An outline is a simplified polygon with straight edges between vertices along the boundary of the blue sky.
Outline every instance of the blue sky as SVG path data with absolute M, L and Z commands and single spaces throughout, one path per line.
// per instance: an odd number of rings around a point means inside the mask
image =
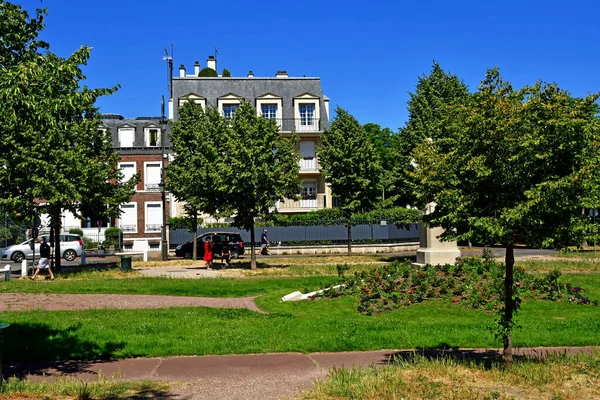
M 102 112 L 116 112 L 128 117 L 160 115 L 160 96 L 167 93 L 167 77 L 164 50 L 174 44 L 175 74 L 180 64 L 185 64 L 189 72 L 196 60 L 206 67 L 206 58 L 218 47 L 218 71 L 228 67 L 233 76 L 245 76 L 250 69 L 257 76 L 274 76 L 277 70 L 287 70 L 290 76 L 318 76 L 333 108 L 338 105 L 347 110 L 363 123 L 374 122 L 395 131 L 406 123 L 408 92 L 413 92 L 419 76 L 429 73 L 434 58 L 446 70 L 459 76 L 474 91 L 488 68 L 499 66 L 503 77 L 518 87 L 540 80 L 557 83 L 577 97 L 600 90 L 600 52 L 598 47 L 600 24 L 597 20 L 600 4 L 596 1 L 490 1 L 486 0 L 462 1 L 364 1 L 346 0 L 295 2 L 271 1 L 212 1 L 120 0 L 87 1 L 83 0 L 12 0 L 30 10 L 47 6 L 49 12 L 42 38 L 50 42 L 52 51 L 66 57 L 81 45 L 93 46 L 91 61 L 85 69 L 88 87 L 104 87 L 120 84 L 121 88 L 117 93 L 98 101 Z

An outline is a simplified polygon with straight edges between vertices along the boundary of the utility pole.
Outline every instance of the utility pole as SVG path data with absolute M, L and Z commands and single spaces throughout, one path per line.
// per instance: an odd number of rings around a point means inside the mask
M 160 185 L 161 189 L 162 211 L 161 245 L 162 261 L 168 261 L 168 252 L 166 234 L 167 224 L 166 203 L 165 178 L 166 174 L 165 167 L 165 147 L 164 142 L 166 126 L 165 113 L 164 94 L 161 98 L 161 139 L 160 137 L 161 145 L 161 183 Z

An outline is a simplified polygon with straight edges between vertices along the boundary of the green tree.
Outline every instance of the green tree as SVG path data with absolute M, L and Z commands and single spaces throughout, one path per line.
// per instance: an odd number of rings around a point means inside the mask
M 213 69 L 209 67 L 206 67 L 199 71 L 198 77 L 218 77 L 218 76 L 217 72 Z
M 339 198 L 340 207 L 347 222 L 348 234 L 348 255 L 351 255 L 351 240 L 352 214 L 364 212 L 372 209 L 381 192 L 380 182 L 382 173 L 382 164 L 374 145 L 369 139 L 363 127 L 351 114 L 337 106 L 335 117 L 330 127 L 323 134 L 321 143 L 317 150 L 322 171 L 326 182 L 331 184 L 332 193 Z
M 440 112 L 445 134 L 421 142 L 413 153 L 419 168 L 412 173 L 418 184 L 415 194 L 421 205 L 436 202 L 435 211 L 423 217 L 426 224 L 445 228 L 442 239 L 470 241 L 487 244 L 500 244 L 506 247 L 505 265 L 504 304 L 498 323 L 498 337 L 503 341 L 505 363 L 509 369 L 512 364 L 512 333 L 515 315 L 521 301 L 515 294 L 514 274 L 514 249 L 517 235 L 524 235 L 528 245 L 561 247 L 581 238 L 583 232 L 591 228 L 588 220 L 581 217 L 581 209 L 598 208 L 600 196 L 600 125 L 595 102 L 599 96 L 595 94 L 582 98 L 575 98 L 555 85 L 541 82 L 516 90 L 494 69 L 488 71 L 477 92 L 460 105 L 444 107 Z
M 35 199 L 45 204 L 42 208 L 50 214 L 52 227 L 56 234 L 60 229 L 60 213 L 63 208 L 78 214 L 91 203 L 98 207 L 97 213 L 115 215 L 118 205 L 132 197 L 135 180 L 123 184 L 117 166 L 118 157 L 112 152 L 110 137 L 97 129 L 100 123 L 98 111 L 94 104 L 99 96 L 111 94 L 118 88 L 92 89 L 79 85 L 86 79 L 80 67 L 86 65 L 90 55 L 90 47 L 82 47 L 66 59 L 49 52 L 49 44 L 36 40 L 43 27 L 43 20 L 46 10 L 37 10 L 33 19 L 19 6 L 0 0 L 0 127 L 0 165 L 0 207 L 27 216 L 32 216 L 36 213 Z M 57 258 L 57 269 L 60 270 L 60 258 Z M 60 244 L 56 241 L 56 252 Z
M 399 198 L 400 188 L 404 185 L 398 179 L 398 174 L 394 171 L 398 154 L 397 156 L 398 140 L 398 135 L 388 128 L 383 128 L 379 125 L 374 123 L 366 123 L 363 127 L 367 136 L 374 146 L 381 161 L 382 169 L 381 184 L 382 188 L 380 208 L 384 208 L 393 207 Z
M 219 164 L 220 172 L 215 184 L 219 192 L 224 193 L 220 203 L 224 207 L 219 214 L 234 216 L 234 225 L 251 231 L 251 268 L 256 269 L 254 222 L 256 218 L 267 216 L 275 206 L 275 202 L 285 197 L 296 198 L 302 189 L 298 178 L 300 156 L 296 146 L 297 137 L 285 138 L 279 134 L 279 129 L 275 121 L 258 116 L 255 109 L 247 102 L 243 102 L 237 109 L 223 138 L 224 150 Z
M 222 71 L 222 72 L 221 76 L 224 77 L 231 77 L 231 75 L 230 71 L 226 68 L 225 67 Z
M 462 104 L 469 95 L 468 88 L 457 76 L 445 72 L 435 60 L 430 74 L 419 78 L 416 88 L 415 93 L 410 93 L 410 99 L 408 103 L 409 118 L 405 127 L 401 129 L 393 145 L 392 157 L 395 161 L 389 170 L 393 180 L 397 198 L 396 205 L 414 205 L 415 201 L 413 194 L 415 188 L 410 176 L 413 158 L 412 153 L 417 145 L 427 138 L 437 139 L 446 136 L 446 129 L 444 124 L 446 106 Z
M 219 190 L 221 156 L 224 151 L 223 144 L 228 128 L 228 121 L 220 115 L 216 108 L 209 106 L 205 110 L 199 105 L 192 102 L 186 102 L 179 110 L 179 119 L 173 123 L 170 133 L 171 143 L 175 158 L 166 168 L 167 186 L 168 190 L 179 200 L 188 203 L 186 208 L 188 217 L 194 220 L 189 225 L 197 228 L 197 220 L 199 211 L 215 216 L 219 211 L 221 203 L 226 194 Z M 193 259 L 197 259 L 197 229 L 193 229 L 194 236 Z M 221 187 L 225 192 L 227 187 Z

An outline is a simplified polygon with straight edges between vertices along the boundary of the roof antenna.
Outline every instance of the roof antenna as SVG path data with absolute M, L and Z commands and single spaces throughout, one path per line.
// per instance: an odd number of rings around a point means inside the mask
M 173 60 L 174 46 L 172 42 L 171 45 L 171 55 L 169 55 L 168 49 L 165 49 L 165 55 L 162 60 L 167 60 L 167 72 L 168 76 L 167 77 L 168 87 L 170 95 L 170 99 L 174 98 L 173 97 L 173 87 L 172 83 L 173 67 Z
M 217 59 L 217 55 L 219 55 L 219 53 L 215 45 L 213 45 L 214 49 L 215 58 L 215 62 Z

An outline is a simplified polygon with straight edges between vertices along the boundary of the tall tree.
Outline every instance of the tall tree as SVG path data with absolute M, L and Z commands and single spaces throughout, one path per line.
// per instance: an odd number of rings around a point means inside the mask
M 505 263 L 504 306 L 499 321 L 498 336 L 503 340 L 505 365 L 510 368 L 512 364 L 512 333 L 515 313 L 521 300 L 514 295 L 515 287 L 513 280 L 514 251 L 517 235 L 524 235 L 528 245 L 560 247 L 581 239 L 581 233 L 590 229 L 589 221 L 581 217 L 582 208 L 598 208 L 600 196 L 600 123 L 595 102 L 600 97 L 596 94 L 577 99 L 555 85 L 541 82 L 516 90 L 494 69 L 488 71 L 477 92 L 463 103 L 456 106 L 445 106 L 439 111 L 445 131 L 443 136 L 422 141 L 415 150 L 414 156 L 419 168 L 412 173 L 419 185 L 414 194 L 421 204 L 436 202 L 435 210 L 423 218 L 428 225 L 444 227 L 443 239 L 471 241 L 486 244 L 502 244 L 506 249 Z
M 100 214 L 114 213 L 118 206 L 133 194 L 134 181 L 123 184 L 117 166 L 118 158 L 112 153 L 110 137 L 97 129 L 100 123 L 98 111 L 94 104 L 98 97 L 114 92 L 117 88 L 103 89 L 90 89 L 80 83 L 86 79 L 81 69 L 90 58 L 90 47 L 82 47 L 66 59 L 49 52 L 49 44 L 36 40 L 44 26 L 43 21 L 46 10 L 37 10 L 33 19 L 19 6 L 0 0 L 0 127 L 0 165 L 0 207 L 26 215 L 34 215 L 35 200 L 43 201 L 56 235 L 60 229 L 60 211 L 65 208 L 77 213 L 95 202 Z M 58 253 L 59 245 L 58 239 L 55 245 Z M 57 258 L 59 270 L 61 258 Z
M 374 146 L 381 161 L 382 169 L 381 184 L 382 188 L 380 206 L 384 208 L 393 207 L 399 199 L 399 189 L 403 186 L 402 182 L 398 180 L 398 174 L 394 171 L 397 159 L 398 135 L 388 128 L 383 128 L 379 125 L 374 123 L 366 123 L 363 127 L 367 136 Z
M 220 172 L 215 182 L 215 186 L 224 195 L 221 201 L 222 209 L 221 214 L 234 216 L 234 225 L 251 231 L 251 268 L 256 269 L 254 222 L 256 218 L 268 215 L 275 206 L 276 202 L 284 197 L 291 198 L 297 197 L 301 189 L 298 177 L 300 156 L 296 146 L 297 137 L 288 138 L 282 137 L 275 121 L 257 115 L 256 111 L 248 102 L 243 102 L 237 109 L 223 138 L 224 150 L 219 166 Z
M 410 176 L 411 166 L 413 159 L 412 152 L 417 145 L 427 138 L 437 139 L 446 136 L 446 129 L 444 124 L 446 106 L 451 105 L 462 104 L 469 95 L 468 88 L 456 75 L 446 73 L 438 63 L 434 61 L 430 74 L 419 78 L 416 88 L 415 93 L 410 93 L 410 99 L 408 103 L 409 118 L 405 127 L 401 129 L 393 148 L 393 155 L 395 159 L 391 174 L 394 178 L 397 200 L 395 205 L 414 205 L 415 199 L 413 194 L 415 188 Z
M 195 220 L 192 224 L 194 235 L 193 259 L 197 259 L 197 222 L 198 212 L 203 212 L 215 216 L 221 208 L 221 199 L 226 196 L 215 186 L 219 180 L 221 156 L 224 151 L 223 143 L 228 129 L 228 121 L 219 114 L 218 110 L 213 107 L 209 106 L 205 110 L 199 105 L 192 102 L 188 102 L 179 108 L 179 119 L 173 123 L 170 133 L 171 144 L 175 157 L 166 169 L 167 185 L 168 190 L 179 200 L 187 203 L 188 217 Z
M 348 255 L 352 254 L 351 240 L 352 214 L 371 210 L 381 192 L 380 182 L 382 173 L 381 160 L 377 153 L 374 145 L 369 139 L 363 126 L 351 115 L 344 109 L 336 107 L 336 115 L 330 127 L 323 133 L 322 141 L 317 150 L 322 171 L 326 182 L 331 184 L 332 193 L 339 198 L 340 207 L 347 222 L 348 236 Z

